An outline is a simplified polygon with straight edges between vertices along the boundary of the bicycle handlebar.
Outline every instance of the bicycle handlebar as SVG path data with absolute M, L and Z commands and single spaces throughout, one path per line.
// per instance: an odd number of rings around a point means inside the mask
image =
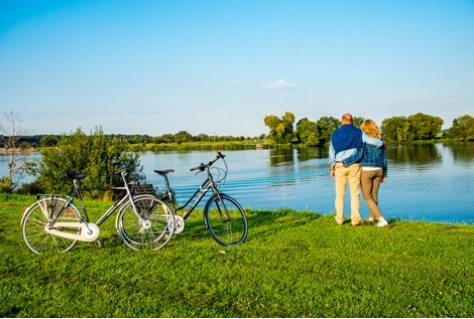
M 213 159 L 215 160 L 209 162 L 208 164 L 204 164 L 202 163 L 198 166 L 191 168 L 190 171 L 198 170 L 203 171 L 207 168 L 208 168 L 214 164 L 215 162 L 221 158 L 224 159 L 226 155 L 222 154 L 223 153 L 219 150 L 217 153 L 216 159 Z

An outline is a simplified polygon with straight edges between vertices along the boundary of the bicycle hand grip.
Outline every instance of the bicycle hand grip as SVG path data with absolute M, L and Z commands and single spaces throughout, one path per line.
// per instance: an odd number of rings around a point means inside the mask
M 202 163 L 198 166 L 190 169 L 190 171 L 198 170 L 203 171 L 205 169 L 205 165 Z

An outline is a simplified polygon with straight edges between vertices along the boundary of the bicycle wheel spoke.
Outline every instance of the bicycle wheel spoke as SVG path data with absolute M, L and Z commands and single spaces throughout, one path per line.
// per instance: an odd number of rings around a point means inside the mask
M 52 235 L 46 232 L 45 228 L 50 222 L 47 217 L 50 215 L 45 213 L 46 208 L 47 209 L 57 210 L 57 207 L 63 207 L 66 202 L 62 199 L 55 199 L 47 198 L 39 201 L 34 204 L 27 211 L 22 222 L 22 229 L 23 239 L 28 248 L 36 254 L 48 252 L 67 252 L 76 244 L 75 240 L 68 239 Z M 76 211 L 72 207 L 68 207 L 67 212 L 64 216 L 60 215 L 57 221 L 79 221 L 79 217 Z M 72 229 L 68 231 L 75 233 L 80 231 Z
M 174 216 L 166 204 L 152 195 L 144 195 L 135 197 L 134 202 L 139 218 L 135 212 L 130 202 L 126 203 L 122 208 L 117 217 L 117 230 L 125 245 L 134 250 L 156 250 L 160 249 L 166 245 L 172 237 L 173 233 L 169 228 L 169 224 L 174 224 Z
M 216 196 L 210 199 L 206 205 L 204 212 L 204 217 L 209 231 L 212 237 L 219 243 L 226 246 L 233 246 L 238 245 L 246 239 L 247 233 L 247 220 L 243 210 L 236 200 L 227 195 L 221 194 L 220 197 Z

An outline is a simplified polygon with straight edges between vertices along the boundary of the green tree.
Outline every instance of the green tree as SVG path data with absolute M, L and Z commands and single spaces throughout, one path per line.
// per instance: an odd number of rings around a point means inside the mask
M 293 125 L 295 121 L 295 117 L 293 113 L 289 112 L 285 112 L 281 119 L 275 115 L 268 115 L 264 117 L 264 123 L 270 130 L 269 139 L 279 144 L 291 143 L 294 137 L 294 132 Z
M 362 124 L 365 120 L 363 117 L 359 117 L 355 116 L 357 117 L 353 117 L 353 126 L 359 128 L 360 128 Z
M 382 122 L 381 128 L 383 132 L 383 136 L 387 141 L 408 142 L 434 139 L 441 129 L 443 122 L 441 118 L 434 116 L 427 115 L 422 113 L 418 113 L 407 117 L 399 116 L 386 119 Z
M 388 118 L 382 121 L 381 128 L 383 135 L 384 139 L 390 142 L 406 142 L 408 138 L 408 134 L 410 126 L 410 124 L 406 117 L 402 116 L 398 116 L 394 117 Z
M 298 141 L 298 142 L 308 146 L 317 146 L 319 143 L 319 134 L 317 128 L 316 123 L 311 121 L 306 118 L 302 118 L 296 125 L 296 133 Z
M 173 134 L 168 134 L 170 133 L 166 134 L 165 134 L 158 138 L 159 142 L 160 143 L 171 143 L 175 142 L 175 138 Z
M 179 144 L 193 141 L 193 136 L 189 133 L 185 131 L 181 131 L 177 133 L 176 133 L 174 137 L 175 142 Z
M 142 180 L 142 172 L 143 168 L 140 164 L 138 154 L 128 152 L 128 143 L 124 138 L 105 136 L 101 128 L 97 128 L 90 135 L 86 135 L 79 127 L 75 133 L 69 136 L 61 136 L 57 148 L 49 148 L 42 151 L 42 159 L 39 165 L 39 175 L 38 182 L 42 190 L 49 192 L 63 192 L 70 187 L 70 182 L 65 179 L 65 172 L 82 172 L 86 174 L 82 184 L 86 186 L 95 187 L 107 187 L 121 185 L 121 176 L 114 173 L 121 167 L 126 167 L 130 173 L 129 180 Z M 92 193 L 92 197 L 98 197 L 102 195 L 101 193 Z
M 449 137 L 455 139 L 467 141 L 474 141 L 474 117 L 466 114 L 455 119 L 453 121 L 452 127 L 449 129 L 448 134 Z
M 428 115 L 421 113 L 417 113 L 406 118 L 410 124 L 409 133 L 409 141 L 418 140 L 430 140 L 435 138 L 440 131 L 443 124 L 443 120 L 439 117 Z
M 44 147 L 49 147 L 56 146 L 58 142 L 58 138 L 56 136 L 52 135 L 44 135 L 40 140 L 40 145 Z
M 334 133 L 338 128 L 341 124 L 341 121 L 333 117 L 322 117 L 316 122 L 316 126 L 318 131 L 319 141 L 319 145 L 329 145 L 330 140 L 332 133 Z
M 202 133 L 197 136 L 196 135 L 196 140 L 202 142 L 206 142 L 212 140 L 208 135 Z

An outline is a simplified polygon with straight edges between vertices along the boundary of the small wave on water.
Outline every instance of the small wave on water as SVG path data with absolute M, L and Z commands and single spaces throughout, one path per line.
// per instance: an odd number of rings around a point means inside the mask
M 379 205 L 385 217 L 392 218 L 474 224 L 474 145 L 458 147 L 439 145 L 424 146 L 410 146 L 392 147 L 387 150 L 388 162 L 388 180 L 382 184 L 379 193 Z M 327 151 L 320 149 L 291 150 L 262 150 L 232 151 L 225 152 L 229 170 L 227 178 L 221 185 L 223 192 L 235 198 L 245 207 L 253 209 L 272 209 L 287 208 L 312 211 L 324 214 L 334 214 L 334 181 L 329 175 Z M 176 171 L 168 176 L 179 203 L 184 203 L 202 183 L 206 175 L 189 172 L 190 168 L 215 158 L 215 152 L 199 151 L 148 153 L 141 154 L 140 160 L 147 178 L 147 182 L 164 190 L 163 178 L 154 173 L 153 170 L 172 168 Z M 368 209 L 361 196 L 361 217 L 367 217 Z M 0 156 L 0 173 L 4 176 L 7 169 L 6 163 Z M 349 217 L 349 193 L 346 193 L 345 215 Z M 41 155 L 36 154 L 37 160 Z

